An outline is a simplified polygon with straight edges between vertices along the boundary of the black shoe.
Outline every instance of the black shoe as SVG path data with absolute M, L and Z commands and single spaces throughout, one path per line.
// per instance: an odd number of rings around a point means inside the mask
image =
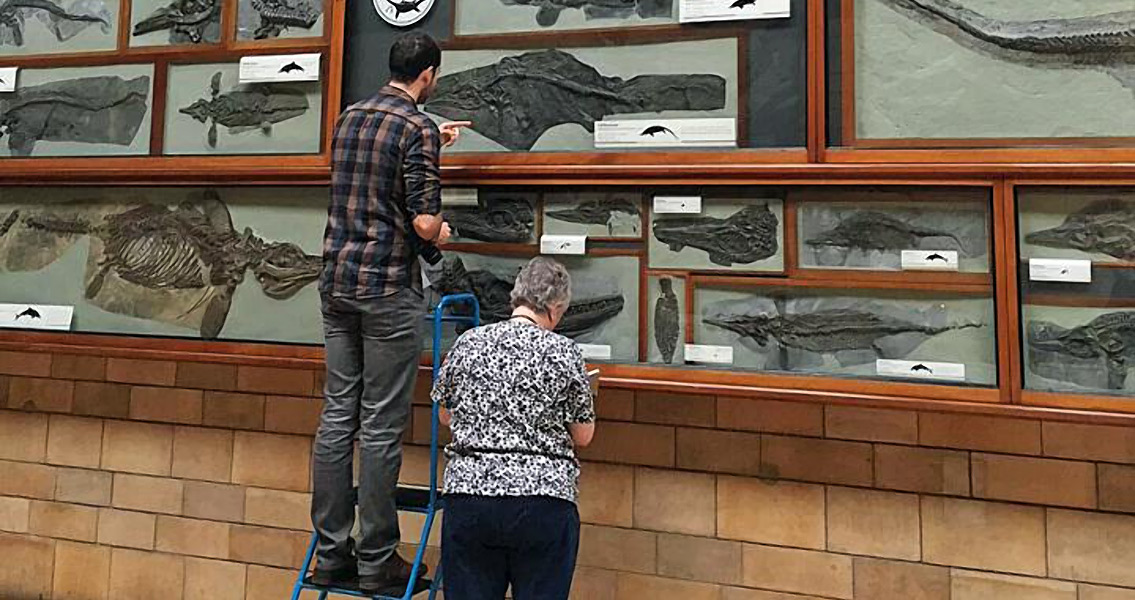
M 402 596 L 408 585 L 413 565 L 405 560 L 396 553 L 381 566 L 378 574 L 359 577 L 359 590 L 367 595 L 396 596 Z M 416 590 L 424 583 L 422 579 L 428 572 L 427 564 L 422 564 L 419 570 L 418 579 L 415 586 Z
M 359 576 L 356 564 L 349 564 L 337 569 L 321 569 L 318 565 L 310 579 L 311 584 L 322 587 L 329 587 L 347 589 L 357 589 L 359 585 Z

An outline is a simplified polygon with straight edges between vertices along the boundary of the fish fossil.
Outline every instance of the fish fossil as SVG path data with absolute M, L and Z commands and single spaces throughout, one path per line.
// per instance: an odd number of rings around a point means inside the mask
M 680 333 L 680 316 L 678 299 L 673 289 L 673 281 L 669 278 L 659 278 L 660 293 L 655 303 L 654 322 L 654 333 L 655 341 L 664 362 L 668 364 L 672 362 L 679 339 Z
M 774 338 L 781 346 L 826 354 L 849 351 L 872 350 L 881 358 L 889 354 L 878 345 L 879 341 L 890 336 L 905 334 L 920 334 L 928 337 L 959 329 L 982 327 L 982 323 L 971 323 L 943 326 L 928 326 L 866 311 L 842 308 L 816 311 L 797 315 L 779 316 L 730 314 L 703 318 L 704 323 L 725 329 L 753 340 L 763 348 Z
M 1027 332 L 1030 352 L 1045 351 L 1081 359 L 1104 359 L 1106 363 L 1108 384 L 1108 389 L 1124 389 L 1129 359 L 1135 357 L 1135 311 L 1118 311 L 1100 315 L 1084 325 L 1072 328 L 1065 328 L 1046 321 L 1033 321 L 1028 324 Z
M 622 197 L 602 197 L 585 200 L 570 208 L 546 211 L 546 216 L 559 221 L 587 225 L 606 225 L 609 233 L 613 233 L 615 215 L 619 213 L 635 216 L 641 215 L 639 206 L 636 202 Z
M 15 92 L 0 96 L 0 137 L 7 136 L 9 148 L 14 156 L 31 156 L 38 141 L 110 144 L 128 146 L 133 142 L 148 110 L 147 103 L 150 90 L 150 77 L 142 76 L 127 80 L 117 76 L 100 76 L 64 80 L 19 88 Z
M 454 207 L 445 209 L 445 217 L 456 235 L 463 238 L 487 242 L 508 243 L 527 243 L 532 241 L 535 217 L 532 205 L 527 200 L 503 197 L 489 199 L 477 207 Z
M 1027 233 L 1024 238 L 1026 243 L 1044 247 L 1079 250 L 1085 252 L 1104 254 L 1125 261 L 1135 260 L 1135 205 L 1116 199 L 1095 202 L 1067 216 L 1062 224 L 1053 228 Z
M 535 17 L 537 24 L 543 27 L 550 27 L 557 22 L 562 11 L 570 9 L 582 9 L 586 19 L 625 19 L 635 15 L 641 18 L 665 18 L 673 15 L 673 0 L 501 0 L 503 4 L 511 6 L 532 6 L 538 8 Z
M 143 204 L 94 222 L 81 217 L 59 217 L 48 213 L 26 216 L 23 222 L 28 228 L 60 235 L 90 235 L 102 241 L 104 249 L 88 279 L 84 297 L 94 300 L 102 291 L 107 277 L 112 274 L 129 283 L 151 290 L 218 292 L 202 295 L 202 302 L 208 299 L 200 331 L 202 338 L 213 339 L 219 335 L 227 318 L 235 290 L 243 282 L 246 271 L 251 270 L 264 293 L 272 299 L 287 299 L 318 278 L 322 265 L 322 257 L 305 254 L 299 246 L 286 242 L 266 242 L 249 229 L 239 232 L 235 230 L 227 207 L 214 192 L 210 192 L 202 203 L 184 202 L 174 208 L 152 204 Z
M 725 108 L 727 83 L 722 76 L 710 74 L 663 75 L 640 75 L 627 80 L 602 75 L 595 68 L 560 50 L 543 50 L 506 57 L 494 64 L 442 76 L 425 107 L 428 112 L 448 118 L 471 120 L 473 130 L 511 150 L 530 150 L 544 133 L 558 125 L 576 123 L 592 133 L 596 121 L 610 115 L 633 113 L 654 113 L 673 110 L 710 111 Z
M 2 238 L 12 227 L 18 220 L 20 216 L 20 210 L 13 210 L 8 214 L 0 224 L 0 238 Z
M 202 123 L 211 123 L 207 136 L 208 146 L 215 149 L 217 142 L 217 124 L 224 125 L 232 134 L 259 129 L 266 135 L 271 133 L 273 125 L 302 115 L 309 109 L 308 99 L 303 92 L 293 89 L 261 84 L 249 84 L 221 94 L 222 73 L 217 71 L 211 79 L 209 100 L 199 99 L 189 106 L 179 109 L 180 113 L 185 114 Z
M 252 35 L 257 40 L 277 37 L 286 29 L 290 27 L 305 29 L 311 29 L 322 14 L 321 3 L 317 0 L 251 0 L 251 7 L 259 14 L 259 24 Z
M 657 240 L 667 245 L 672 252 L 678 252 L 688 246 L 702 250 L 709 254 L 709 259 L 713 264 L 728 267 L 736 263 L 747 264 L 773 257 L 778 252 L 778 219 L 769 209 L 766 203 L 746 207 L 723 219 L 714 217 L 672 216 L 656 218 L 653 224 L 653 234 Z
M 112 17 L 104 4 L 96 0 L 78 0 L 66 9 L 51 0 L 6 0 L 0 4 L 0 44 L 24 46 L 24 30 L 26 14 L 33 13 L 54 35 L 57 41 L 65 42 L 92 25 L 99 25 L 103 34 L 110 34 Z
M 220 36 L 221 0 L 173 0 L 170 4 L 157 10 L 151 15 L 135 24 L 133 30 L 133 36 L 138 36 L 169 29 L 169 39 L 171 44 L 185 44 L 218 43 Z
M 946 231 L 915 225 L 883 213 L 872 211 L 860 211 L 840 220 L 835 227 L 807 240 L 806 244 L 813 247 L 833 247 L 866 250 L 895 250 L 916 249 L 920 239 L 932 237 L 948 238 L 954 241 L 960 250 L 964 246 L 955 234 Z

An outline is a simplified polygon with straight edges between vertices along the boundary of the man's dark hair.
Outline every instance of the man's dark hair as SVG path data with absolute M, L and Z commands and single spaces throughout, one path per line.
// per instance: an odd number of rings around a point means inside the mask
M 392 81 L 403 83 L 410 83 L 417 79 L 420 74 L 431 67 L 440 67 L 441 59 L 441 49 L 437 43 L 432 37 L 424 33 L 416 32 L 402 35 L 395 40 L 391 48 L 389 58 L 389 67 Z

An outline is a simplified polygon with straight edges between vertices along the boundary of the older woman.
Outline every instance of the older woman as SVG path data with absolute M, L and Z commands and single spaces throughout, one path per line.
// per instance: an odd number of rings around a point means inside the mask
M 519 273 L 511 297 L 514 310 L 510 320 L 470 330 L 458 338 L 438 376 L 431 398 L 441 404 L 441 421 L 453 430 L 444 480 L 446 505 L 442 531 L 442 562 L 447 600 L 501 600 L 510 586 L 515 600 L 568 599 L 578 547 L 579 519 L 577 508 L 579 466 L 573 448 L 591 443 L 595 417 L 592 392 L 581 351 L 571 340 L 552 332 L 570 303 L 570 277 L 563 265 L 542 256 L 530 261 Z

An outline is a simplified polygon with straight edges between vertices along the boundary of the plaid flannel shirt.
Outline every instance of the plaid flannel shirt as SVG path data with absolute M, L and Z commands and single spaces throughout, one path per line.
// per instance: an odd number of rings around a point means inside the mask
M 364 299 L 387 296 L 406 288 L 421 289 L 421 273 L 412 221 L 417 215 L 437 215 L 441 208 L 441 188 L 439 163 L 441 140 L 439 129 L 416 105 L 411 96 L 396 88 L 387 85 L 374 97 L 349 107 L 339 117 L 332 143 L 332 174 L 331 195 L 323 247 L 324 265 L 320 282 L 321 292 L 335 296 Z

